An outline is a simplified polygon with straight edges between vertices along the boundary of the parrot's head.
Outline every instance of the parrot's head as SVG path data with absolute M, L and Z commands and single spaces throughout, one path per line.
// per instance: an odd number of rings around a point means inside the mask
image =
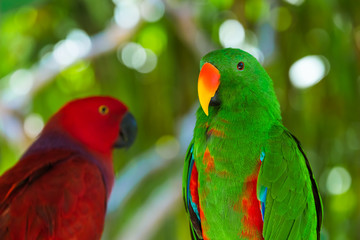
M 111 152 L 112 148 L 117 147 L 117 148 L 128 147 L 134 142 L 137 131 L 137 125 L 133 116 L 124 104 L 116 99 L 111 97 L 95 96 L 75 100 L 68 103 L 57 112 L 48 123 L 44 130 L 51 129 L 59 123 L 61 127 L 61 130 L 68 133 L 72 137 L 90 149 L 102 152 Z M 55 125 L 51 123 L 55 121 Z
M 198 80 L 198 94 L 201 106 L 205 114 L 213 116 L 222 111 L 228 113 L 241 114 L 245 112 L 250 112 L 254 110 L 261 109 L 268 112 L 273 118 L 280 119 L 280 108 L 273 88 L 272 81 L 264 69 L 256 59 L 248 53 L 239 49 L 227 48 L 210 52 L 201 59 L 200 68 L 201 68 Z

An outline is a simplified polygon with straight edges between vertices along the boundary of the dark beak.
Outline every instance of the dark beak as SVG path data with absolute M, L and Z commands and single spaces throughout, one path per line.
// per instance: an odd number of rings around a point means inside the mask
M 218 95 L 218 91 L 216 91 L 215 95 L 212 97 L 209 103 L 209 106 L 219 106 L 221 103 L 220 99 Z
M 117 140 L 114 145 L 115 148 L 128 148 L 132 145 L 135 140 L 137 133 L 137 126 L 136 121 L 132 114 L 128 112 L 124 116 L 120 125 L 120 131 Z

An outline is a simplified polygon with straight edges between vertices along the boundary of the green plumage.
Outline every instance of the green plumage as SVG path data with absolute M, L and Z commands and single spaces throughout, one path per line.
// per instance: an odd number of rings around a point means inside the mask
M 212 52 L 203 57 L 201 61 L 201 67 L 206 63 L 210 63 L 218 69 L 220 74 L 220 83 L 215 96 L 221 102 L 213 107 L 210 102 L 208 117 L 200 106 L 197 112 L 197 120 L 194 132 L 194 137 L 189 149 L 185 163 L 183 182 L 183 193 L 186 208 L 192 220 L 190 224 L 193 231 L 193 239 L 200 239 L 266 239 L 318 239 L 321 222 L 322 208 L 316 184 L 306 157 L 303 153 L 299 143 L 282 124 L 279 105 L 274 92 L 271 79 L 263 68 L 254 57 L 247 53 L 238 49 L 225 49 Z M 193 205 L 189 204 L 189 198 L 193 198 L 189 189 L 189 180 L 191 176 L 191 159 L 193 157 L 198 173 L 197 183 L 196 187 L 199 199 L 198 209 L 201 220 L 201 234 L 196 234 L 194 223 L 197 219 L 195 215 L 190 213 Z M 263 223 L 259 204 L 260 196 L 265 188 L 267 188 Z M 244 62 L 244 69 L 240 71 L 237 67 L 239 62 Z M 264 161 L 260 161 L 261 154 L 265 154 Z

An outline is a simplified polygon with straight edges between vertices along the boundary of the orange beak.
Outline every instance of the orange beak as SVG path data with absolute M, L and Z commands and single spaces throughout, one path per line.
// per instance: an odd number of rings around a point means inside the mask
M 213 65 L 209 63 L 205 63 L 202 67 L 199 75 L 198 82 L 198 95 L 200 103 L 201 106 L 206 115 L 208 115 L 208 109 L 211 98 L 214 96 L 220 84 L 220 74 L 218 69 Z

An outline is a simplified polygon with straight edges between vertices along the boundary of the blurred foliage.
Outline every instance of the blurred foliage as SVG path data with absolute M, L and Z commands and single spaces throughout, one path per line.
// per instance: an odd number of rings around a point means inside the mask
M 227 19 L 236 19 L 245 28 L 245 41 L 260 51 L 264 66 L 274 81 L 274 86 L 280 102 L 285 126 L 300 139 L 311 163 L 314 174 L 318 182 L 324 206 L 323 239 L 360 239 L 358 228 L 360 224 L 360 103 L 360 5 L 357 0 L 289 0 L 285 1 L 245 0 L 212 0 L 208 1 L 170 0 L 165 2 L 158 0 L 165 10 L 164 15 L 152 22 L 142 20 L 129 41 L 139 44 L 156 55 L 155 69 L 146 74 L 126 66 L 123 49 L 128 42 L 122 42 L 112 51 L 91 58 L 81 59 L 52 78 L 38 91 L 27 93 L 29 101 L 19 109 L 6 110 L 20 122 L 11 122 L 15 137 L 4 132 L 9 126 L 9 121 L 5 121 L 4 109 L 0 107 L 0 174 L 12 166 L 34 139 L 30 135 L 17 139 L 17 133 L 23 131 L 23 122 L 30 113 L 38 113 L 45 121 L 65 103 L 71 99 L 97 94 L 113 96 L 125 102 L 138 120 L 139 134 L 135 145 L 128 151 L 116 151 L 114 155 L 116 172 L 120 172 L 130 164 L 129 160 L 155 147 L 155 143 L 164 135 L 177 136 L 177 124 L 197 102 L 196 84 L 200 56 L 214 48 L 222 48 L 219 29 Z M 3 100 L 11 87 L 11 76 L 18 69 L 31 69 L 35 66 L 41 66 L 42 61 L 75 29 L 81 29 L 91 37 L 102 32 L 114 23 L 115 5 L 121 2 L 85 0 L 76 1 L 64 0 L 60 1 L 30 0 L 2 0 L 0 4 L 0 96 Z M 106 239 L 116 239 L 130 220 L 163 183 L 179 174 L 184 156 L 180 154 L 175 162 L 162 167 L 144 178 L 127 199 L 121 210 L 110 212 L 105 233 Z M 295 61 L 309 55 L 319 55 L 326 59 L 328 74 L 316 85 L 301 89 L 294 87 L 289 80 L 289 70 Z M 181 201 L 178 201 L 174 211 L 170 211 L 149 239 L 189 239 L 187 221 Z M 130 1 L 142 9 L 146 8 L 145 1 Z M 346 172 L 336 170 L 339 166 Z M 187 144 L 179 140 L 182 147 Z

